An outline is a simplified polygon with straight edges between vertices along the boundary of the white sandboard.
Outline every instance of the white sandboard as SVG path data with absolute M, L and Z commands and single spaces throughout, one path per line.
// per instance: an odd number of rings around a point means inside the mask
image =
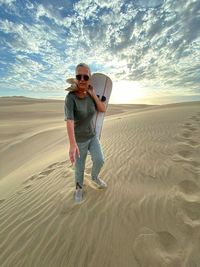
M 100 101 L 101 100 L 105 99 L 104 104 L 105 102 L 106 110 L 107 108 L 110 97 L 112 89 L 112 83 L 111 79 L 107 76 L 101 73 L 93 73 L 92 76 L 91 80 L 91 84 L 94 88 L 96 93 L 99 97 Z M 100 140 L 101 134 L 105 112 L 96 112 L 95 117 L 94 115 L 93 121 L 95 128 L 97 136 Z

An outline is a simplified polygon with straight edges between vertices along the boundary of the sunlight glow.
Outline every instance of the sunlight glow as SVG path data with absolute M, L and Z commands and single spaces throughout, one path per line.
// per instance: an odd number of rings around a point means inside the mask
M 111 96 L 110 103 L 115 104 L 124 104 L 139 103 L 140 101 L 140 99 L 144 98 L 144 92 L 141 86 L 138 82 L 130 81 L 119 81 L 117 82 L 113 82 L 113 90 Z

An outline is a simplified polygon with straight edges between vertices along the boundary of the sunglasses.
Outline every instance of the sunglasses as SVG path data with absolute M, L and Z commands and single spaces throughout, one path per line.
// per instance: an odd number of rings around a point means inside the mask
M 79 81 L 83 78 L 84 81 L 88 81 L 89 80 L 89 76 L 88 75 L 84 75 L 78 74 L 77 76 L 76 74 L 76 79 Z

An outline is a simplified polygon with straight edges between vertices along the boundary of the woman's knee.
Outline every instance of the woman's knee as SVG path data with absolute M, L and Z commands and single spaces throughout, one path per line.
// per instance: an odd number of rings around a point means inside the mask
M 93 162 L 95 164 L 100 165 L 98 166 L 103 166 L 104 164 L 104 158 L 102 157 L 98 157 L 94 159 Z

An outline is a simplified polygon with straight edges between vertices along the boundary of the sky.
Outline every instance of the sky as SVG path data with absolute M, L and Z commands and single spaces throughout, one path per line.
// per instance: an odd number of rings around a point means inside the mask
M 20 0 L 0 0 L 0 96 L 22 96 L 39 98 L 64 99 L 66 94 L 65 88 L 67 87 L 66 78 L 74 77 L 74 70 L 76 65 L 81 62 L 87 63 L 90 67 L 92 72 L 100 72 L 109 75 L 114 83 L 110 103 L 125 103 L 165 104 L 177 102 L 200 100 L 200 0 L 130 0 L 124 1 L 114 0 L 110 1 L 104 0 L 82 0 L 78 1 L 64 0 L 36 0 L 32 1 Z

